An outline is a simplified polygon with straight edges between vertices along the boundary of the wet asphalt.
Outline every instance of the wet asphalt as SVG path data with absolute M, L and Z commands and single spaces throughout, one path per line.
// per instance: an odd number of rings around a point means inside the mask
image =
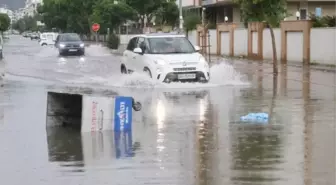
M 12 36 L 4 48 L 4 62 L 6 75 L 0 93 L 0 184 L 13 185 L 29 184 L 42 185 L 55 185 L 66 184 L 73 185 L 134 184 L 191 185 L 278 185 L 335 185 L 335 134 L 336 96 L 335 73 L 299 67 L 279 66 L 281 71 L 277 77 L 273 76 L 271 65 L 241 60 L 225 59 L 213 59 L 214 64 L 211 70 L 212 81 L 208 84 L 160 84 L 140 74 L 122 76 L 119 71 L 120 58 L 101 46 L 92 45 L 86 48 L 86 56 L 61 58 L 53 47 L 40 47 L 37 42 L 18 36 Z M 46 128 L 46 110 L 47 92 L 53 90 L 75 93 L 94 94 L 101 96 L 131 95 L 143 104 L 143 110 L 135 113 L 131 144 L 131 152 L 125 151 L 124 144 L 117 139 L 121 136 L 111 131 L 81 134 L 77 129 L 58 127 Z M 265 125 L 239 121 L 240 117 L 252 112 L 267 112 L 271 118 Z

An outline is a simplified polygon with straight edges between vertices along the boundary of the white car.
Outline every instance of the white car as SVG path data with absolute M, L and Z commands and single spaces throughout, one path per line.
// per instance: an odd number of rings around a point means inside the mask
M 57 33 L 51 32 L 44 32 L 46 33 L 42 33 L 40 36 L 39 44 L 42 46 L 53 45 L 55 44 L 56 39 L 58 35 Z
M 190 41 L 184 35 L 170 34 L 163 34 L 155 34 L 141 35 L 134 37 L 130 40 L 126 49 L 123 54 L 121 65 L 121 73 L 143 72 L 147 73 L 149 77 L 159 80 L 159 81 L 168 83 L 178 81 L 208 82 L 210 78 L 209 64 L 203 56 L 199 53 L 200 47 L 192 45 Z

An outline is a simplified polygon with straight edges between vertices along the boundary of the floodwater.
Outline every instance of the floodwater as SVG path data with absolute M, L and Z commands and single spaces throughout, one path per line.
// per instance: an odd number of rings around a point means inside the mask
M 119 59 L 100 46 L 90 46 L 85 57 L 59 58 L 53 48 L 42 48 L 35 42 L 14 35 L 5 47 L 6 77 L 0 93 L 0 178 L 1 184 L 12 185 L 26 184 L 43 185 L 49 184 L 90 185 L 114 184 L 123 185 L 157 184 L 172 185 L 303 185 L 335 185 L 335 134 L 336 96 L 335 73 L 312 70 L 308 68 L 287 67 L 281 66 L 281 72 L 277 77 L 273 77 L 271 64 L 222 59 L 211 68 L 212 81 L 208 84 L 159 84 L 139 74 L 124 77 L 119 74 Z M 48 90 L 58 90 L 110 96 L 114 94 L 130 95 L 142 103 L 143 111 L 135 112 L 132 133 L 116 133 L 108 131 L 82 134 L 76 129 L 60 127 L 46 127 L 46 99 Z M 247 123 L 240 121 L 240 117 L 252 112 L 267 112 L 271 118 L 268 124 Z

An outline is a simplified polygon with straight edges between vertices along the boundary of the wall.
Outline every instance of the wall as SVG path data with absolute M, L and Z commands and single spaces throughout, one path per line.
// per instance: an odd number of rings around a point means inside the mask
M 312 63 L 329 64 L 336 64 L 336 55 L 334 51 L 336 51 L 336 45 L 334 41 L 336 40 L 336 28 L 312 28 L 311 33 L 311 44 L 310 42 L 311 61 Z M 287 57 L 288 61 L 293 61 L 295 62 L 302 61 L 303 53 L 303 37 L 301 32 L 289 32 L 287 36 L 288 43 L 287 50 Z M 247 29 L 241 28 L 237 28 L 234 32 L 234 56 L 247 56 L 247 46 L 248 40 L 247 33 Z M 270 34 L 269 29 L 264 29 L 263 34 L 263 55 L 265 60 L 269 60 L 272 59 L 272 47 L 271 38 Z M 229 55 L 229 38 L 228 33 L 221 33 L 221 55 Z M 217 48 L 217 39 L 216 30 L 210 30 L 210 54 L 216 54 Z M 280 61 L 281 49 L 281 32 L 279 28 L 275 28 L 274 31 L 276 43 L 277 55 Z M 188 34 L 188 38 L 192 44 L 197 45 L 197 36 L 196 31 L 189 31 Z M 137 35 L 121 35 L 120 40 L 123 45 L 127 44 L 130 39 Z M 253 53 L 257 53 L 257 36 L 255 32 L 253 35 Z
M 312 28 L 311 33 L 311 42 L 310 46 L 311 50 L 311 63 L 332 64 L 336 64 L 336 56 L 334 51 L 336 51 L 336 45 L 334 41 L 336 40 L 336 28 Z M 302 33 L 298 32 L 290 32 L 287 36 L 288 44 L 287 49 L 287 53 L 288 61 L 301 61 L 302 59 L 303 48 L 302 46 L 303 38 Z M 234 56 L 247 56 L 247 29 L 236 29 L 234 33 Z M 272 47 L 271 38 L 270 34 L 269 29 L 264 29 L 263 34 L 263 55 L 265 60 L 272 59 Z M 221 45 L 222 43 L 221 52 L 222 55 L 229 55 L 229 42 L 225 40 L 229 40 L 228 33 L 221 33 Z M 281 51 L 281 34 L 280 29 L 274 29 L 275 38 L 276 42 L 276 47 L 278 59 L 280 59 Z M 216 44 L 216 30 L 210 30 L 210 37 L 211 53 L 216 54 L 217 45 Z M 189 40 L 194 44 L 197 45 L 196 40 L 196 31 L 191 31 L 188 35 Z M 255 32 L 253 35 L 253 53 L 257 53 L 257 36 Z

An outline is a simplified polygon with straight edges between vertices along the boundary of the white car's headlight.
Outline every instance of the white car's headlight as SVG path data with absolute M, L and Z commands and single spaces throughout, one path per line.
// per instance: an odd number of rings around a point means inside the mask
M 62 48 L 66 47 L 65 46 L 65 44 L 60 44 L 59 46 Z
M 79 47 L 84 47 L 86 45 L 83 43 L 79 45 L 81 46 Z
M 155 63 L 156 64 L 161 65 L 165 65 L 167 63 L 163 60 L 159 59 L 160 60 L 156 60 Z

